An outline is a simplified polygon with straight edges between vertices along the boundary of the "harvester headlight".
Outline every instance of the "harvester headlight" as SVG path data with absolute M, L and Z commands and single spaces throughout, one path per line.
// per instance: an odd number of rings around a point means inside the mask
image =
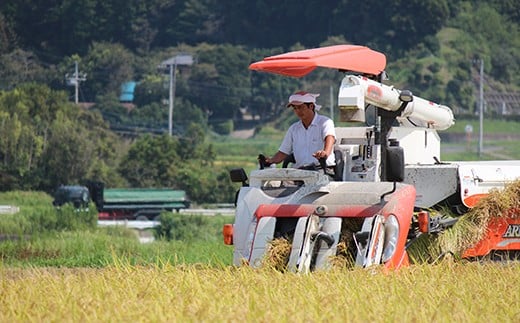
M 382 258 L 382 262 L 386 262 L 391 259 L 395 252 L 398 239 L 399 235 L 399 224 L 397 218 L 392 214 L 388 216 L 385 222 L 385 238 L 383 251 Z

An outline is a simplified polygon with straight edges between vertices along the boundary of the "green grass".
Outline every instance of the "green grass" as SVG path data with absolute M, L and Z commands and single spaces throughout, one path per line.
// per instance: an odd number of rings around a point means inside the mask
M 267 156 L 271 156 L 277 151 L 285 133 L 284 131 L 277 130 L 271 127 L 266 126 L 257 132 L 254 137 L 245 139 L 235 138 L 227 136 L 212 137 L 211 142 L 216 152 L 217 156 L 216 165 L 231 168 L 244 168 L 248 174 L 252 169 L 258 169 L 258 165 L 257 158 L 259 154 L 263 154 Z
M 169 264 L 174 265 L 199 263 L 211 266 L 231 265 L 232 249 L 216 239 L 212 241 L 201 240 L 188 242 L 180 241 L 159 241 L 143 244 L 139 242 L 137 236 L 128 229 L 113 229 L 107 230 L 61 232 L 52 234 L 48 234 L 27 240 L 5 241 L 0 244 L 0 261 L 3 266 L 18 267 L 67 267 L 71 268 L 80 267 L 100 268 L 112 265 L 117 261 L 123 260 L 129 264 L 134 265 Z
M 483 123 L 483 134 L 511 134 L 516 135 L 520 134 L 520 122 L 511 121 L 494 119 L 485 119 Z M 479 128 L 480 124 L 478 119 L 472 120 L 468 120 L 463 119 L 459 120 L 456 120 L 454 125 L 444 132 L 461 133 L 465 133 L 465 129 L 466 125 L 471 125 L 473 128 L 473 137 L 476 139 L 478 136 Z
M 1 203 L 18 206 L 21 212 L 10 215 L 0 215 L 0 235 L 4 240 L 0 242 L 0 265 L 19 267 L 102 267 L 113 265 L 115 261 L 122 259 L 133 265 L 145 265 L 163 263 L 169 263 L 175 265 L 201 263 L 212 266 L 230 265 L 232 258 L 232 248 L 223 244 L 221 231 L 224 223 L 233 223 L 233 217 L 171 214 L 168 218 L 173 227 L 168 227 L 171 232 L 172 240 L 160 239 L 150 243 L 143 244 L 139 242 L 137 232 L 131 229 L 120 227 L 98 227 L 91 223 L 91 216 L 97 213 L 78 212 L 71 207 L 64 207 L 58 210 L 51 206 L 51 197 L 41 192 L 8 192 L 0 194 Z

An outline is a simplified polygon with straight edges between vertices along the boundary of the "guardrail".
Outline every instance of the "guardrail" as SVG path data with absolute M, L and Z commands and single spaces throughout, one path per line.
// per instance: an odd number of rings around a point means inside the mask
M 218 215 L 227 216 L 231 216 L 235 215 L 235 209 L 233 208 L 228 208 L 206 209 L 195 209 L 189 208 L 191 209 L 182 209 L 178 212 L 182 214 L 199 215 L 214 216 Z
M 14 214 L 18 212 L 19 212 L 19 207 L 10 205 L 0 205 L 0 214 Z
M 160 225 L 160 221 L 154 221 L 124 220 L 98 220 L 98 226 L 123 226 L 128 228 L 139 229 L 141 230 L 155 227 Z M 215 216 L 219 215 L 226 216 L 235 216 L 235 208 L 217 208 L 215 209 L 183 209 L 179 210 L 179 214 L 194 215 Z
M 126 220 L 98 220 L 98 226 L 123 226 L 128 228 L 137 229 L 146 229 L 155 227 L 160 225 L 160 221 L 144 221 L 130 220 L 132 221 Z

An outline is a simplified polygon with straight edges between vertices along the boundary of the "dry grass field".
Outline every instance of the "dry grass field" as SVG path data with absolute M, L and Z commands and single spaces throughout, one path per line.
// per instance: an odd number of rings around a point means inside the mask
M 195 265 L 175 266 L 171 265 L 143 267 L 122 264 L 101 269 L 11 268 L 0 268 L 0 322 L 520 322 L 520 265 L 516 263 L 458 263 L 446 261 L 436 265 L 411 266 L 398 272 L 384 273 L 377 270 L 338 270 L 301 275 L 264 269 L 226 267 L 218 269 Z

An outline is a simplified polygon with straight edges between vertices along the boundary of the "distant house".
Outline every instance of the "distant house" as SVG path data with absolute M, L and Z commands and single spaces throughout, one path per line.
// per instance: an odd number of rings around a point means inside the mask
M 121 94 L 119 98 L 119 101 L 123 103 L 128 103 L 133 102 L 134 98 L 134 93 L 137 82 L 133 81 L 129 81 L 131 82 L 126 82 L 121 85 Z

